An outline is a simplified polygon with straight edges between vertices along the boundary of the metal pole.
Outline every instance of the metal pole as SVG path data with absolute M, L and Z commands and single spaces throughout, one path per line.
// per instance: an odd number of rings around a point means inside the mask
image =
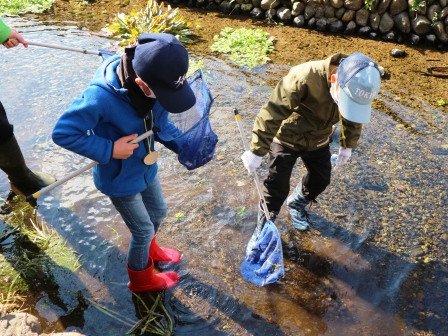
M 261 186 L 261 185 L 257 174 L 255 170 L 252 174 L 259 194 L 261 202 L 261 205 L 265 214 L 266 220 L 270 222 L 270 216 L 266 203 Z M 249 150 L 249 148 L 246 139 L 244 135 L 244 131 L 241 124 L 241 117 L 237 109 L 235 107 L 234 110 L 235 117 L 241 137 L 243 142 L 244 150 Z
M 30 41 L 27 40 L 27 43 L 30 45 L 45 47 L 50 48 L 65 50 L 83 53 L 86 54 L 92 54 L 96 55 L 101 56 L 101 53 L 98 51 L 94 51 L 88 50 L 81 48 L 76 48 L 63 46 L 59 45 L 47 44 L 38 42 Z
M 84 167 L 79 169 L 60 179 L 48 186 L 26 197 L 26 201 L 34 200 L 53 189 L 85 171 L 97 165 L 99 162 L 92 162 Z M 129 143 L 133 144 L 137 143 L 155 133 L 156 130 L 150 130 L 144 133 L 133 140 Z

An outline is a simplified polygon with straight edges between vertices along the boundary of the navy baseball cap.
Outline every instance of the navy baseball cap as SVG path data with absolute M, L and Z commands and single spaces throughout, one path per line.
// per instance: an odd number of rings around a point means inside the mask
M 139 36 L 132 63 L 135 72 L 150 88 L 154 93 L 163 108 L 172 113 L 178 113 L 183 112 L 193 107 L 196 102 L 196 98 L 187 81 L 187 74 L 189 63 L 189 57 L 187 51 L 175 36 L 165 33 L 144 33 Z
M 338 99 L 338 107 L 341 114 L 347 120 L 358 123 L 369 123 L 371 115 L 371 103 L 377 95 L 380 89 L 381 81 L 381 75 L 378 65 L 369 57 L 359 52 L 356 52 L 343 60 L 338 67 L 337 72 L 337 82 L 340 87 Z

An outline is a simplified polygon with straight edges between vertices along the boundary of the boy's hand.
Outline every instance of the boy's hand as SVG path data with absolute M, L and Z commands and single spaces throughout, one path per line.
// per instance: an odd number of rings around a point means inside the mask
M 137 138 L 138 134 L 131 134 L 133 135 L 126 136 L 119 139 L 114 142 L 114 145 L 112 157 L 115 159 L 126 159 L 130 157 L 133 153 L 134 150 L 139 147 L 138 143 L 134 144 L 131 144 L 130 141 L 135 140 L 133 139 Z
M 21 36 L 22 35 L 13 29 L 11 29 L 11 32 L 9 36 L 9 39 L 4 42 L 3 45 L 5 47 L 8 49 L 11 48 L 18 46 L 19 43 L 22 43 L 26 49 L 28 46 L 26 40 Z

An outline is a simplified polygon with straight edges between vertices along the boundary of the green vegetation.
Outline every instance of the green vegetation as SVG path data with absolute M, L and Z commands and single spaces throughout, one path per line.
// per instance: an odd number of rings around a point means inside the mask
M 137 41 L 138 36 L 142 33 L 148 32 L 159 33 L 168 33 L 174 35 L 183 43 L 190 43 L 193 41 L 186 36 L 194 34 L 188 27 L 192 24 L 183 17 L 179 15 L 179 8 L 172 9 L 169 4 L 165 9 L 165 3 L 158 4 L 157 1 L 149 0 L 145 9 L 138 12 L 132 12 L 128 15 L 121 13 L 117 14 L 113 19 L 113 23 L 103 28 L 111 37 L 121 39 L 119 45 L 123 47 L 134 45 Z
M 258 65 L 267 63 L 270 59 L 267 55 L 274 50 L 273 42 L 274 38 L 270 37 L 268 33 L 260 29 L 248 29 L 244 28 L 234 29 L 226 26 L 220 33 L 220 35 L 215 35 L 213 39 L 215 41 L 210 48 L 214 51 L 229 55 L 230 59 L 241 66 L 245 65 L 250 69 Z
M 202 59 L 197 61 L 190 59 L 189 62 L 189 70 L 188 68 L 187 76 L 189 76 L 193 74 L 196 70 L 201 69 L 203 70 L 205 76 L 204 65 L 204 63 Z M 199 182 L 201 184 L 205 181 L 204 179 L 200 179 Z
M 413 12 L 418 12 L 421 8 L 425 6 L 426 0 L 410 0 L 411 10 Z
M 243 208 L 239 208 L 237 211 L 238 216 L 240 217 L 244 215 L 246 213 L 247 209 L 246 207 L 241 207 Z
M 374 9 L 376 2 L 376 0 L 364 0 L 365 5 L 365 9 L 369 10 L 370 11 Z
M 184 213 L 180 212 L 175 214 L 175 218 L 179 220 L 183 220 L 187 217 L 186 216 Z
M 47 288 L 57 288 L 57 281 L 65 278 L 80 267 L 79 256 L 66 246 L 66 241 L 57 235 L 56 231 L 48 227 L 43 221 L 39 222 L 35 210 L 27 203 L 22 201 L 17 195 L 9 204 L 13 211 L 8 215 L 3 216 L 3 220 L 0 220 L 0 243 L 2 250 L 0 257 L 0 267 L 2 278 L 0 285 L 0 304 L 9 308 L 1 314 L 21 311 L 25 296 L 32 296 L 39 286 L 43 285 Z
M 173 322 L 161 299 L 161 293 L 155 293 L 147 292 L 145 293 L 133 293 L 133 301 L 136 308 L 136 314 L 141 319 L 137 322 L 132 318 L 127 316 L 123 316 L 106 307 L 99 304 L 93 300 L 88 299 L 91 305 L 103 313 L 125 325 L 132 328 L 125 334 L 126 336 L 143 335 L 147 333 L 150 335 L 159 335 L 168 336 L 173 334 Z
M 443 99 L 438 99 L 437 102 L 438 106 L 445 106 L 446 104 L 445 100 Z
M 54 0 L 12 0 L 14 1 L 8 0 L 0 0 L 0 16 L 7 15 L 15 15 L 27 13 L 41 13 L 51 7 Z

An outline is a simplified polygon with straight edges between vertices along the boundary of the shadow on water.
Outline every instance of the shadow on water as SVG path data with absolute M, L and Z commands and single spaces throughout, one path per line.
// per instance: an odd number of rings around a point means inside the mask
M 395 100 L 386 83 L 371 122 L 363 128 L 362 140 L 345 170 L 334 173 L 332 183 L 311 210 L 313 225 L 311 232 L 293 232 L 284 208 L 276 222 L 282 236 L 285 256 L 286 276 L 276 285 L 257 287 L 243 280 L 238 271 L 245 248 L 256 221 L 257 193 L 251 177 L 246 174 L 240 161 L 242 147 L 232 111 L 234 107 L 239 108 L 248 137 L 256 114 L 271 92 L 273 79 L 279 79 L 287 72 L 288 66 L 262 66 L 252 72 L 243 71 L 216 59 L 204 58 L 208 82 L 216 99 L 212 112 L 212 124 L 219 137 L 215 158 L 210 164 L 188 173 L 168 151 L 161 148 L 159 173 L 170 210 L 159 236 L 160 242 L 183 252 L 181 265 L 163 267 L 178 270 L 181 276 L 179 285 L 164 294 L 164 302 L 175 323 L 174 335 L 416 335 L 426 332 L 430 335 L 448 334 L 446 323 L 447 274 L 448 176 L 446 161 L 446 132 L 448 121 L 443 113 L 426 106 L 416 112 L 407 102 Z M 128 280 L 125 265 L 129 233 L 107 197 L 96 191 L 89 172 L 85 172 L 40 199 L 39 213 L 82 257 L 83 267 L 60 285 L 57 294 L 61 299 L 50 300 L 46 308 L 37 304 L 35 311 L 57 330 L 77 330 L 88 335 L 123 335 L 139 318 L 132 295 L 126 286 Z M 0 70 L 3 81 L 8 84 L 1 97 L 31 169 L 48 171 L 60 178 L 86 165 L 87 160 L 55 146 L 50 136 L 55 120 L 86 87 L 100 61 L 100 57 L 32 47 L 0 51 L 3 64 Z M 85 35 L 68 24 L 64 27 L 43 26 L 36 22 L 14 21 L 28 39 L 85 48 L 96 50 L 107 44 L 107 40 Z M 116 313 L 119 318 L 114 318 L 97 309 L 92 301 Z M 297 183 L 305 170 L 298 164 L 291 183 Z M 8 190 L 6 178 L 0 175 L 0 190 Z M 266 161 L 260 168 L 260 180 L 266 176 Z M 337 153 L 337 145 L 333 142 L 330 149 Z M 174 215 L 182 212 L 183 221 Z

